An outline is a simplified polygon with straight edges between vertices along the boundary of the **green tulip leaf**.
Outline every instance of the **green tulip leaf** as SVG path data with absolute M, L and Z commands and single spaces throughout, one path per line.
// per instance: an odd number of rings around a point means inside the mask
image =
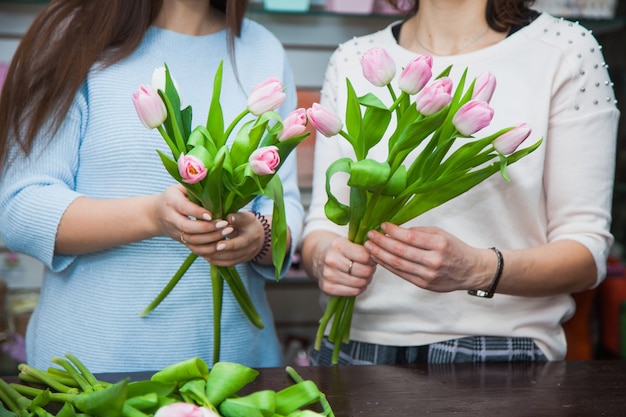
M 259 373 L 258 371 L 241 364 L 225 361 L 215 363 L 209 374 L 206 387 L 206 393 L 208 401 L 214 406 L 219 406 L 221 402 L 239 392 L 242 388 L 256 379 Z
M 207 363 L 201 358 L 195 357 L 169 365 L 152 375 L 150 381 L 166 384 L 160 388 L 160 392 L 167 391 L 168 387 L 167 384 L 175 383 L 176 384 L 199 378 L 202 379 L 207 379 L 209 374 L 209 369 Z M 133 386 L 131 392 L 141 389 L 143 385 L 136 385 L 138 386 Z M 152 387 L 147 384 L 143 387 Z
M 366 159 L 355 162 L 352 162 L 350 166 L 350 176 L 348 182 L 348 186 L 352 187 L 369 189 L 373 191 L 383 186 L 389 178 L 391 172 L 390 167 L 386 162 L 381 163 L 370 159 Z
M 217 149 L 208 129 L 204 126 L 200 125 L 195 128 L 191 133 L 188 139 L 187 143 L 188 147 L 192 147 L 201 146 L 205 147 L 210 154 L 214 155 L 217 153 Z
M 304 380 L 281 390 L 276 393 L 276 414 L 287 415 L 301 408 L 319 401 L 320 397 L 320 391 L 314 382 L 309 380 Z
M 326 175 L 326 190 L 328 198 L 324 208 L 326 216 L 335 223 L 339 225 L 346 225 L 350 220 L 350 214 L 351 210 L 350 206 L 340 203 L 331 192 L 331 180 L 334 175 L 339 172 L 350 174 L 350 167 L 353 162 L 350 158 L 343 158 L 334 162 L 328 167 Z
M 407 185 L 407 172 L 406 167 L 402 164 L 393 174 L 389 180 L 385 185 L 382 190 L 381 194 L 385 196 L 396 196 L 402 193 L 406 189 Z
M 220 99 L 222 84 L 223 61 L 220 61 L 214 77 L 212 100 L 208 112 L 206 126 L 212 137 L 215 141 L 216 148 L 219 148 L 225 144 L 227 138 L 224 135 L 224 122 L 222 106 L 221 107 Z
M 101 417 L 121 417 L 124 404 L 127 397 L 127 390 L 128 378 L 117 383 L 109 385 L 106 388 L 85 393 L 76 394 L 73 401 L 75 407 L 79 410 L 88 414 L 92 414 Z
M 222 415 L 226 417 L 271 417 L 275 415 L 276 401 L 276 392 L 269 390 L 261 390 L 245 396 L 236 398 L 229 398 L 223 401 L 220 405 L 219 410 Z
M 362 123 L 362 115 L 359 100 L 349 79 L 346 77 L 347 91 L 347 98 L 345 124 L 349 139 L 357 157 L 357 159 L 362 159 L 365 157 L 363 144 L 358 141 L 358 139 L 361 133 Z

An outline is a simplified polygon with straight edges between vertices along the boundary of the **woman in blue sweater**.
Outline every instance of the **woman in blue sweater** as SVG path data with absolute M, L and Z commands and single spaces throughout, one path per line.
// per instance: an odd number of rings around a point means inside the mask
M 258 197 L 247 208 L 224 219 L 213 219 L 210 212 L 188 200 L 185 191 L 165 170 L 155 149 L 169 151 L 157 131 L 146 129 L 138 119 L 130 96 L 141 85 L 149 83 L 153 70 L 166 62 L 176 81 L 183 103 L 194 108 L 192 127 L 205 123 L 212 93 L 213 77 L 221 60 L 224 66 L 221 100 L 226 121 L 232 120 L 244 109 L 251 88 L 271 76 L 279 77 L 286 89 L 287 99 L 279 111 L 283 118 L 296 106 L 295 84 L 283 48 L 270 32 L 244 16 L 248 1 L 122 0 L 101 1 L 65 0 L 50 3 L 39 14 L 14 55 L 0 104 L 0 161 L 4 161 L 0 185 L 0 234 L 10 249 L 38 258 L 46 267 L 39 303 L 30 320 L 26 337 L 28 363 L 38 367 L 48 367 L 51 358 L 69 352 L 80 358 L 94 372 L 155 370 L 189 357 L 201 357 L 211 364 L 213 352 L 212 290 L 208 262 L 223 266 L 236 265 L 265 326 L 262 330 L 252 326 L 226 287 L 224 292 L 220 360 L 239 362 L 254 367 L 280 366 L 281 353 L 264 289 L 265 280 L 274 278 L 271 251 L 258 258 L 267 239 L 262 224 L 251 211 L 271 217 L 273 201 Z M 295 154 L 280 167 L 289 237 L 286 247 L 293 249 L 301 234 L 303 210 L 297 185 Z M 191 251 L 206 259 L 196 261 L 166 299 L 150 315 L 140 318 L 140 313 L 161 290 Z M 283 273 L 289 267 L 289 255 Z

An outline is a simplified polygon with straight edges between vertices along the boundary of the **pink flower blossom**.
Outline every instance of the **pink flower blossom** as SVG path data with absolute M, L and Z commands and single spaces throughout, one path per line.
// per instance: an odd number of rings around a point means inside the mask
M 491 73 L 487 71 L 483 73 L 476 79 L 472 95 L 472 99 L 482 101 L 489 103 L 492 97 L 496 87 L 496 80 L 495 76 Z
M 280 107 L 284 102 L 286 98 L 281 81 L 275 77 L 269 77 L 269 78 L 253 87 L 247 101 L 247 108 L 253 115 L 258 116 L 266 112 L 274 110 Z
M 268 147 L 263 147 L 256 150 L 250 155 L 249 161 L 250 167 L 255 174 L 260 175 L 265 175 L 274 174 L 280 162 L 280 157 L 278 153 L 278 148 L 275 146 L 266 146 Z
M 453 82 L 449 77 L 442 77 L 425 86 L 416 96 L 416 109 L 422 114 L 426 116 L 434 114 L 441 110 L 450 103 L 452 97 L 451 94 Z
M 496 138 L 492 143 L 497 152 L 503 155 L 508 155 L 514 152 L 519 146 L 523 142 L 530 136 L 532 130 L 527 123 L 520 123 L 512 129 Z
M 207 175 L 208 171 L 204 164 L 202 160 L 194 156 L 181 153 L 178 159 L 178 167 L 179 173 L 182 177 L 182 181 L 189 184 L 193 184 L 198 182 L 204 179 Z
M 313 103 L 312 107 L 307 110 L 308 121 L 322 134 L 327 137 L 331 137 L 339 133 L 343 127 L 342 121 L 331 111 L 318 103 Z
M 306 131 L 307 119 L 306 110 L 303 108 L 298 108 L 292 112 L 284 119 L 283 124 L 283 130 L 279 133 L 278 138 L 279 141 L 283 141 L 297 136 L 303 135 Z
M 465 136 L 470 136 L 482 129 L 490 124 L 494 114 L 494 110 L 489 106 L 487 102 L 475 100 L 470 100 L 461 107 L 453 117 L 452 122 L 458 132 Z
M 141 86 L 136 92 L 132 94 L 132 100 L 139 118 L 145 127 L 152 129 L 159 127 L 167 118 L 167 113 L 165 105 L 163 101 L 156 90 L 149 86 Z
M 429 55 L 419 55 L 411 60 L 401 73 L 398 80 L 398 85 L 401 90 L 408 94 L 412 95 L 417 93 L 422 90 L 432 76 L 432 57 Z
M 189 403 L 178 402 L 166 405 L 159 408 L 153 417 L 219 417 L 219 415 L 212 411 L 204 407 L 202 407 Z
M 361 60 L 362 71 L 365 78 L 371 83 L 376 86 L 381 87 L 388 85 L 394 77 L 396 72 L 396 64 L 388 53 L 384 48 L 373 48 L 368 50 L 362 55 Z

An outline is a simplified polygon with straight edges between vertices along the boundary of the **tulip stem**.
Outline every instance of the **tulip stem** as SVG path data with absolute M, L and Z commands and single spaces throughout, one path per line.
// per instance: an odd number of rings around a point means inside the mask
M 168 283 L 159 294 L 143 311 L 139 316 L 144 317 L 154 310 L 167 296 L 180 280 L 184 274 L 195 260 L 199 256 L 191 252 L 179 268 L 175 274 Z
M 224 142 L 225 143 L 235 127 L 249 112 L 249 111 L 250 110 L 246 109 L 240 113 L 231 123 L 226 130 L 224 134 L 223 140 Z

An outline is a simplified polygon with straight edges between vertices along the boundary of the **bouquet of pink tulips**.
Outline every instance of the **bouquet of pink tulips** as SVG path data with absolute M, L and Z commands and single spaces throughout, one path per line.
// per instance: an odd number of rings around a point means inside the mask
M 401 92 L 398 96 L 391 85 L 396 73 L 396 64 L 383 48 L 373 48 L 364 53 L 361 62 L 364 77 L 375 86 L 387 87 L 393 102 L 388 108 L 376 95 L 369 93 L 359 98 L 348 78 L 345 126 L 339 117 L 319 104 L 315 104 L 308 111 L 309 120 L 321 134 L 330 137 L 339 134 L 352 145 L 356 159 L 341 158 L 328 167 L 326 187 L 328 199 L 325 208 L 326 216 L 336 224 L 349 226 L 348 239 L 361 245 L 367 238 L 367 231 L 378 229 L 384 221 L 400 225 L 460 195 L 499 171 L 507 182 L 506 166 L 529 154 L 540 145 L 541 139 L 526 149 L 516 150 L 529 136 L 532 129 L 525 123 L 503 129 L 486 137 L 478 139 L 472 136 L 490 124 L 494 113 L 489 103 L 496 86 L 495 76 L 487 72 L 472 81 L 466 90 L 467 69 L 453 92 L 453 81 L 448 77 L 451 66 L 433 80 L 431 55 L 419 55 L 406 65 L 396 81 Z M 355 297 L 330 297 L 324 314 L 321 319 L 314 347 L 320 349 L 322 337 L 332 318 L 329 340 L 334 343 L 333 363 L 337 363 L 341 343 L 348 343 L 352 313 Z M 340 172 L 347 174 L 350 191 L 349 205 L 343 204 L 334 196 L 330 185 L 332 176 Z M 369 152 L 384 136 L 388 137 L 388 156 L 386 161 L 380 162 L 367 158 Z M 416 159 L 406 162 L 407 156 L 418 148 Z M 394 113 L 396 122 L 392 132 L 389 128 Z
M 152 86 L 141 86 L 133 95 L 132 99 L 140 119 L 147 128 L 157 129 L 171 150 L 171 157 L 158 151 L 164 165 L 171 176 L 185 187 L 191 199 L 210 211 L 214 218 L 222 218 L 241 209 L 259 195 L 270 197 L 274 202 L 272 218 L 272 259 L 278 280 L 286 254 L 286 235 L 287 229 L 284 208 L 282 185 L 280 178 L 276 173 L 282 163 L 301 141 L 308 136 L 306 129 L 307 118 L 305 109 L 297 109 L 283 120 L 275 110 L 282 105 L 286 97 L 280 79 L 271 77 L 253 88 L 248 98 L 247 107 L 229 125 L 225 125 L 220 100 L 222 77 L 221 62 L 215 74 L 213 95 L 206 124 L 191 128 L 191 106 L 182 109 L 177 89 L 167 67 L 157 69 L 153 75 Z M 219 361 L 221 308 L 222 304 L 223 282 L 227 283 L 243 311 L 251 322 L 260 329 L 264 326 L 235 267 L 210 266 L 213 289 L 214 315 L 214 361 Z M 146 316 L 165 298 L 198 256 L 191 253 L 161 292 L 141 314 Z M 230 146 L 226 142 L 238 124 L 249 114 L 255 116 L 253 120 L 246 121 L 236 134 Z

